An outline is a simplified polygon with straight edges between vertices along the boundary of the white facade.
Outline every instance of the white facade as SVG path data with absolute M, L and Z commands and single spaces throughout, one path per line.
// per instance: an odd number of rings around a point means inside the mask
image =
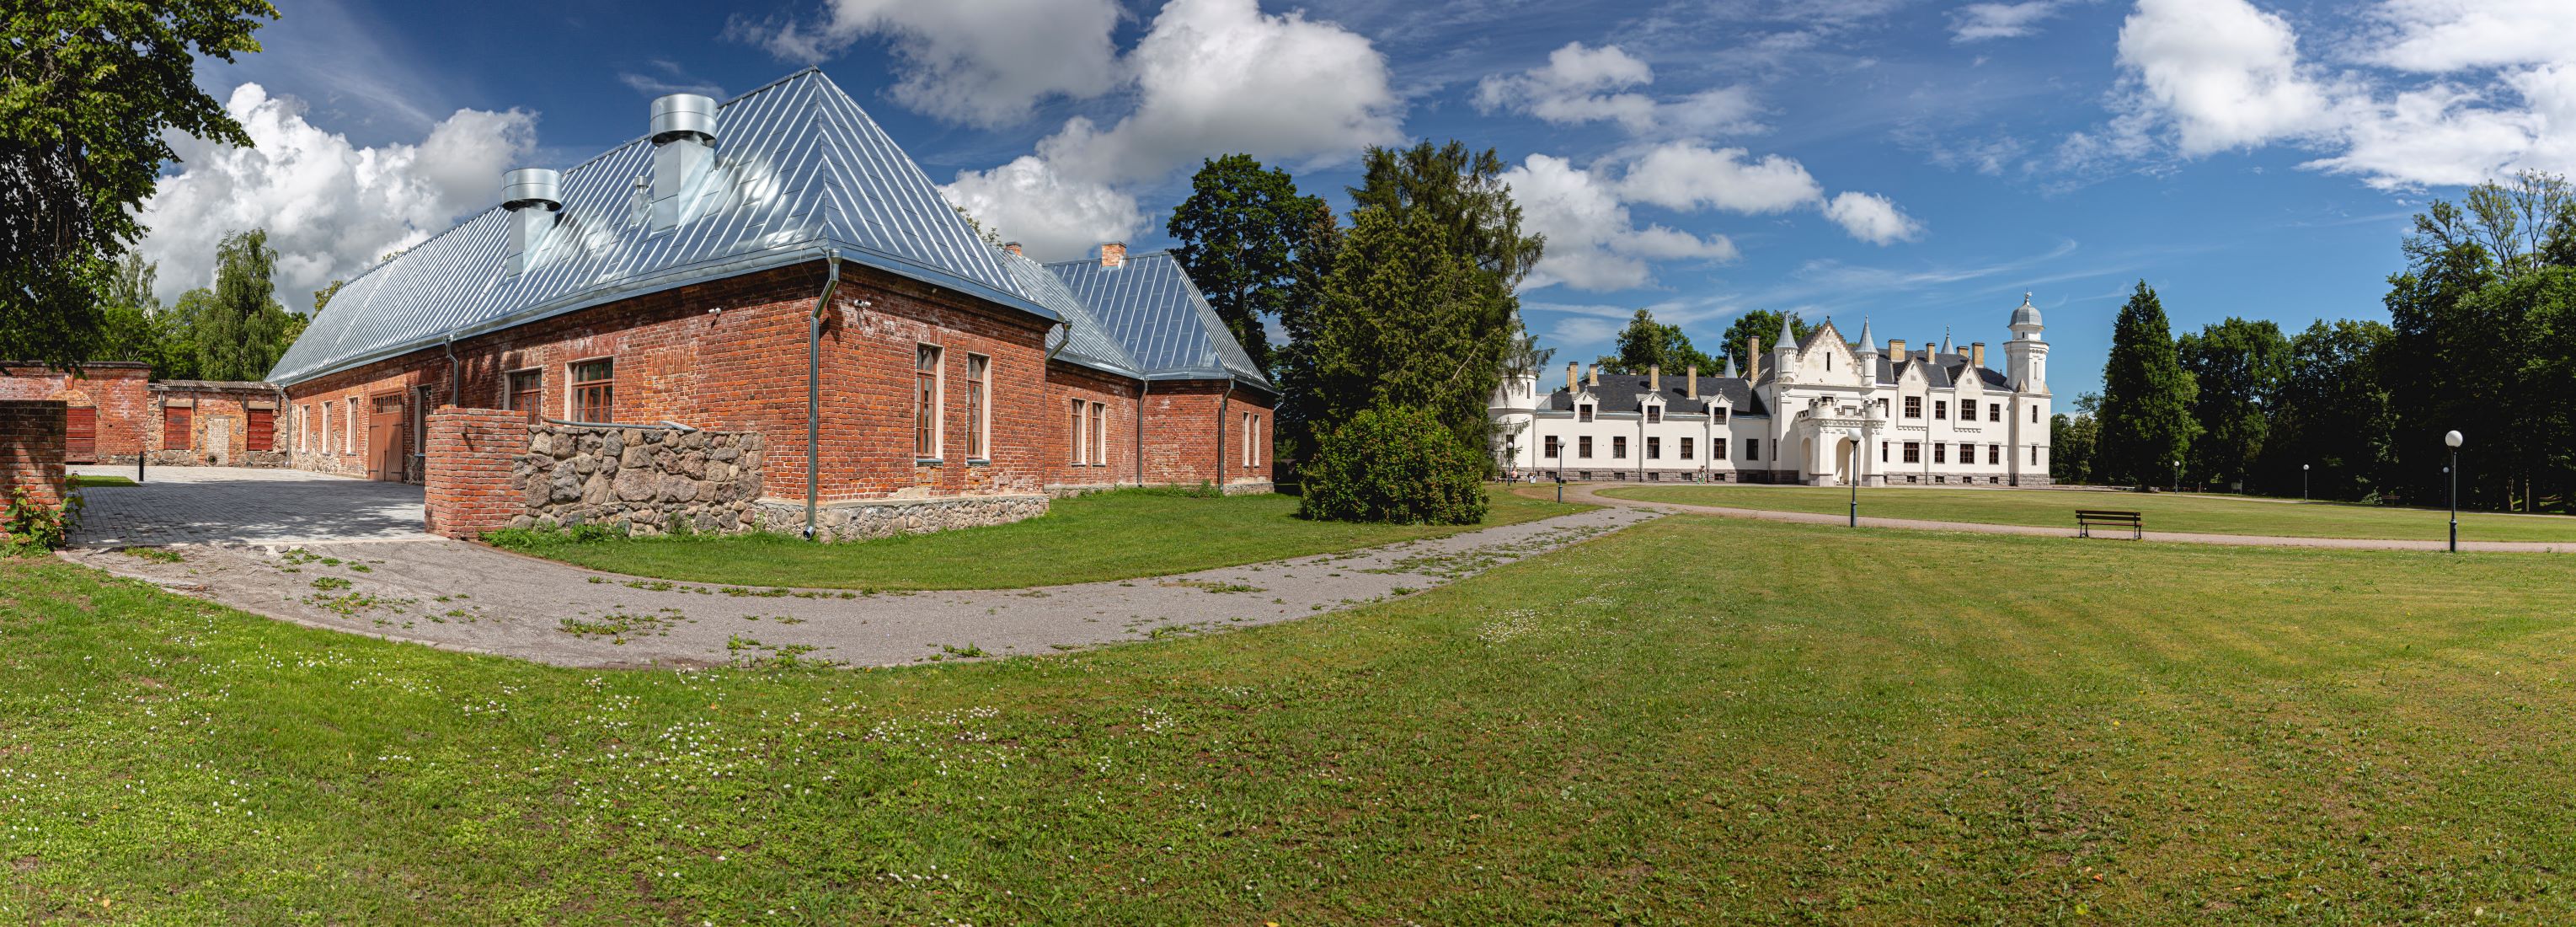
M 1740 376 L 1730 367 L 1720 375 L 1606 375 L 1567 365 L 1565 387 L 1541 395 L 1536 375 L 1507 380 L 1490 405 L 1497 426 L 1494 452 L 1506 471 L 1583 481 L 1792 483 L 1808 485 L 2046 485 L 2049 481 L 2049 402 L 2040 316 L 2027 297 L 2012 313 L 2002 372 L 1988 368 L 1982 341 L 1960 350 L 1890 341 L 1882 351 L 1867 323 L 1857 344 L 1847 343 L 1830 320 L 1793 345 L 1786 327 L 1767 354 L 1757 338 L 1746 353 L 1762 362 Z

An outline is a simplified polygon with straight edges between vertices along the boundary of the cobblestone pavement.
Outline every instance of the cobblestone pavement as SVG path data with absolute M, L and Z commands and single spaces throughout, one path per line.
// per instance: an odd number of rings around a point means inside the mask
M 274 544 L 427 539 L 435 537 L 423 532 L 422 488 L 415 485 L 371 481 L 292 470 L 225 467 L 149 467 L 140 486 L 84 489 L 85 508 L 71 543 L 83 547 L 149 546 L 175 544 Z M 80 466 L 69 468 L 83 475 L 134 477 L 132 466 Z
M 463 651 L 498 654 L 561 665 L 599 667 L 704 666 L 789 655 L 856 665 L 891 665 L 986 656 L 1039 654 L 1300 619 L 1421 590 L 1661 516 L 1632 508 L 1604 508 L 1559 517 L 1356 551 L 1152 578 L 1011 590 L 867 593 L 662 581 L 593 571 L 444 539 L 358 544 L 210 544 L 167 548 L 180 559 L 169 563 L 98 548 L 65 552 L 65 559 L 292 622 Z
M 2319 548 L 2361 550 L 2445 551 L 2446 541 L 2304 537 L 2144 531 L 2141 541 L 2235 546 Z M 1727 507 L 1618 498 L 1598 492 L 1618 485 L 1568 484 L 1565 500 L 1650 511 L 1711 515 L 1797 523 L 1842 526 L 1849 523 L 1849 514 L 1826 514 Z M 2034 536 L 2078 537 L 2078 529 L 1982 523 L 1864 517 L 1857 519 L 1861 527 L 1913 529 Z M 2540 542 L 2461 541 L 2457 548 L 2466 552 L 2576 553 L 2576 542 Z M 2096 529 L 2094 539 L 2130 539 L 2125 529 Z M 1544 498 L 1535 490 L 1523 489 L 1521 494 Z M 2002 491 L 2057 491 L 2053 490 L 1997 490 Z

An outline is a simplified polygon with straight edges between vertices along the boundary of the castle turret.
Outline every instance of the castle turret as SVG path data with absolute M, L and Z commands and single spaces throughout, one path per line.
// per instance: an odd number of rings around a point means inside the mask
M 2031 294 L 2026 293 L 2024 302 L 2012 312 L 2010 326 L 2013 336 L 2004 346 L 2007 359 L 2006 375 L 2011 388 L 2017 391 L 2044 394 L 2048 392 L 2045 377 L 2045 362 L 2048 346 L 2041 338 L 2044 329 L 2040 313 L 2031 302 Z

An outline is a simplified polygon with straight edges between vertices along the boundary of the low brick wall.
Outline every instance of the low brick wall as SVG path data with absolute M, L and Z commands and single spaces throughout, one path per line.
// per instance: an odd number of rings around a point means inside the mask
M 24 487 L 46 505 L 60 506 L 65 482 L 65 430 L 67 403 L 60 400 L 0 400 L 0 502 Z
M 471 538 L 505 526 L 525 513 L 522 498 L 512 485 L 514 467 L 529 448 L 529 427 L 523 412 L 445 406 L 428 415 L 424 497 L 425 530 L 451 538 Z
M 1009 523 L 1047 513 L 1050 498 L 1042 494 L 1001 494 L 997 495 L 953 496 L 910 499 L 896 498 L 834 502 L 820 506 L 815 516 L 818 538 L 825 541 L 853 541 Z M 806 512 L 801 501 L 763 499 L 756 506 L 757 525 L 761 530 L 802 537 Z
M 758 528 L 752 506 L 761 489 L 764 441 L 758 433 L 547 425 L 528 428 L 528 445 L 507 479 L 522 507 L 509 526 L 547 528 L 597 524 L 637 537 L 661 534 L 678 518 L 700 533 L 734 533 Z

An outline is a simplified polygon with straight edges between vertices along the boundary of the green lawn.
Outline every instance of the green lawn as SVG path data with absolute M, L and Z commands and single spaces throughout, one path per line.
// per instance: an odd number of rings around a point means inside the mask
M 1296 518 L 1297 498 L 1270 494 L 1206 497 L 1174 492 L 1129 490 L 1058 499 L 1047 515 L 1012 524 L 860 542 L 819 545 L 777 534 L 620 539 L 577 542 L 564 535 L 514 532 L 491 539 L 499 546 L 593 569 L 667 579 L 747 585 L 895 590 L 1012 588 L 1154 576 L 1346 550 L 1450 534 L 1480 526 L 1409 526 L 1311 521 Z M 1520 522 L 1593 509 L 1491 491 L 1487 526 Z
M 2141 511 L 2149 531 L 2287 536 L 2442 540 L 2447 537 L 2448 517 L 2446 511 L 2186 494 L 2099 493 L 2056 490 L 1988 490 L 1919 488 L 1861 489 L 1860 510 L 1862 516 L 2074 528 L 2073 512 L 2078 508 Z M 1846 515 L 1851 494 L 1848 488 L 1726 485 L 1706 486 L 1627 486 L 1603 490 L 1603 494 L 1620 498 L 1782 511 Z M 2462 513 L 2461 539 L 2486 541 L 2576 541 L 2576 517 Z
M 129 477 L 110 475 L 94 475 L 74 474 L 69 477 L 70 486 L 75 489 L 98 487 L 130 487 L 139 485 Z
M 684 673 L 561 670 L 274 623 L 49 560 L 0 561 L 0 860 L 0 921 L 136 922 L 1333 924 L 1747 923 L 1992 924 L 2565 923 L 2576 919 L 2576 625 L 2576 561 L 2554 556 L 2246 549 L 1891 532 L 1676 516 L 1403 600 L 1289 624 L 1060 656 L 860 673 L 773 666 Z

